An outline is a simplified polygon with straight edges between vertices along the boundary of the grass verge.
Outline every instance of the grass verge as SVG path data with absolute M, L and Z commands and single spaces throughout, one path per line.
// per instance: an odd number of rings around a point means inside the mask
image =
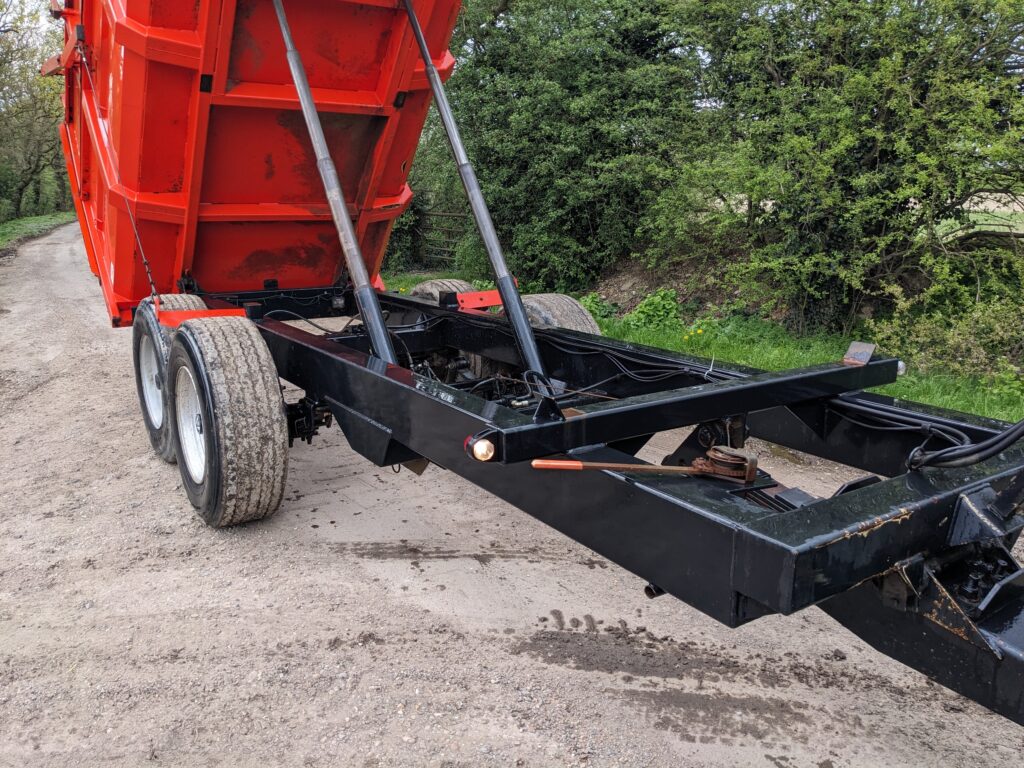
M 598 320 L 605 334 L 612 337 L 730 363 L 736 363 L 766 370 L 777 370 L 802 367 L 841 359 L 850 341 L 838 336 L 819 335 L 796 337 L 777 324 L 755 318 L 731 317 L 681 329 L 635 329 L 617 319 Z M 1009 421 L 1024 420 L 1024 401 L 1013 393 L 1001 391 L 985 379 L 932 373 L 924 374 L 911 370 L 894 383 L 873 391 L 902 399 Z
M 46 234 L 59 226 L 74 221 L 76 217 L 74 212 L 60 212 L 44 215 L 14 219 L 0 224 L 0 254 L 6 254 L 7 250 L 12 250 L 22 241 Z

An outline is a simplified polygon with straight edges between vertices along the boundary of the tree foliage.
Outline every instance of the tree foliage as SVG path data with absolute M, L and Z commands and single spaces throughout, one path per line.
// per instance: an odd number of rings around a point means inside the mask
M 13 218 L 47 213 L 70 208 L 70 198 L 61 155 L 57 128 L 62 114 L 61 95 L 63 82 L 60 78 L 40 78 L 39 67 L 47 57 L 60 50 L 63 43 L 56 28 L 44 21 L 42 4 L 28 0 L 0 0 L 0 138 L 0 222 Z
M 795 325 L 846 329 L 873 315 L 876 321 L 956 323 L 970 316 L 1019 312 L 1024 266 L 1019 237 L 978 237 L 979 218 L 970 208 L 1019 205 L 1024 197 L 1024 4 L 1017 0 L 587 0 L 469 0 L 453 46 L 459 62 L 448 90 L 514 269 L 528 284 L 581 289 L 609 266 L 634 256 L 681 274 L 716 273 L 751 306 L 785 312 Z M 453 198 L 457 185 L 439 129 L 433 124 L 427 132 L 413 175 L 413 184 Z M 460 244 L 462 267 L 483 272 L 485 261 L 474 237 Z
M 1014 0 L 847 0 L 774 3 L 719 0 L 678 5 L 679 24 L 701 59 L 700 99 L 715 106 L 696 115 L 715 139 L 706 156 L 680 163 L 682 172 L 666 193 L 671 204 L 685 194 L 718 202 L 732 226 L 711 228 L 733 235 L 740 228 L 751 257 L 732 271 L 794 305 L 796 317 L 831 324 L 851 320 L 862 301 L 886 297 L 898 304 L 940 285 L 945 294 L 957 283 L 976 279 L 962 249 L 943 235 L 950 221 L 969 226 L 967 204 L 984 196 L 1008 198 L 1024 191 L 1024 117 L 1021 49 L 1024 44 L 1024 5 Z M 673 223 L 652 227 L 662 254 L 687 241 L 673 236 Z M 985 271 L 1003 281 L 1009 263 Z M 690 217 L 689 237 L 706 222 Z
M 560 288 L 581 287 L 605 267 L 632 254 L 639 217 L 653 202 L 658 178 L 671 157 L 664 139 L 678 122 L 671 96 L 683 85 L 682 67 L 670 36 L 665 33 L 657 0 L 601 0 L 591 3 L 520 0 L 509 10 L 480 18 L 460 47 L 461 61 L 450 87 L 470 153 L 475 159 L 489 203 L 513 265 L 521 279 Z M 482 270 L 485 259 L 475 239 L 463 247 L 463 266 Z

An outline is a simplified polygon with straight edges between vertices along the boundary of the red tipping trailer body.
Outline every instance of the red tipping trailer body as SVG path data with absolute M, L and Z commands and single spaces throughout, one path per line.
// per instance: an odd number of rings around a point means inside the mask
M 112 323 L 130 325 L 134 306 L 152 291 L 134 240 L 133 214 L 158 293 L 174 293 L 184 283 L 214 293 L 329 286 L 344 278 L 344 260 L 290 74 L 274 7 L 263 0 L 197 0 L 187 3 L 156 0 L 70 0 L 53 10 L 66 20 L 66 47 L 51 67 L 66 72 L 66 119 L 61 131 L 72 188 L 92 271 L 100 278 Z M 393 222 L 412 200 L 406 180 L 430 102 L 429 84 L 403 8 L 393 0 L 288 0 L 289 20 L 304 63 L 369 273 L 380 288 L 379 270 Z M 459 0 L 418 0 L 416 6 L 438 71 L 447 78 L 455 62 L 446 46 L 459 11 Z

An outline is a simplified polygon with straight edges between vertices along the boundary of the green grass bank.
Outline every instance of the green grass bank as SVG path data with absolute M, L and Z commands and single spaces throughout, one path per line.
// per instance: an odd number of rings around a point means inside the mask
M 19 242 L 46 234 L 57 227 L 75 220 L 75 212 L 60 212 L 44 215 L 14 219 L 0 224 L 0 252 L 15 247 Z

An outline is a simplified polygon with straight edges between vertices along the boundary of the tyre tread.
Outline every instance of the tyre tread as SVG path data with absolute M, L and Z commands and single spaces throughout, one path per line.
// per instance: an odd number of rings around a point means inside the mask
M 428 299 L 438 305 L 441 293 L 459 293 L 472 292 L 476 290 L 472 284 L 466 281 L 458 279 L 443 278 L 428 280 L 420 283 L 410 290 L 409 295 L 413 297 Z
M 217 528 L 269 517 L 276 511 L 283 497 L 287 474 L 287 427 L 275 365 L 264 340 L 250 320 L 239 317 L 214 317 L 188 321 L 183 325 L 196 341 L 202 356 L 211 391 L 217 440 L 221 448 L 221 489 L 209 523 Z
M 574 298 L 564 294 L 548 293 L 546 294 L 532 294 L 523 296 L 523 303 L 531 323 L 535 327 L 557 327 L 601 336 L 600 328 L 589 311 Z

